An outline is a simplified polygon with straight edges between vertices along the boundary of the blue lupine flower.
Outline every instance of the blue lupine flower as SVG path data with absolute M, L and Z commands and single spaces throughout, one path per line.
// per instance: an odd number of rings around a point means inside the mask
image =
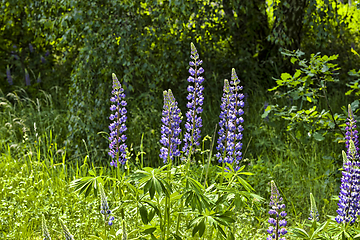
M 125 134 L 123 134 L 127 129 L 125 123 L 127 119 L 126 115 L 127 111 L 125 107 L 126 107 L 127 103 L 124 99 L 125 97 L 124 90 L 121 86 L 115 74 L 113 72 L 112 76 L 113 80 L 113 88 L 112 92 L 113 96 L 110 100 L 115 105 L 111 105 L 110 110 L 116 112 L 110 115 L 109 119 L 113 121 L 109 126 L 110 132 L 110 136 L 109 138 L 110 142 L 109 147 L 110 149 L 108 153 L 112 158 L 110 165 L 117 167 L 117 162 L 124 164 L 126 163 L 126 150 L 127 146 L 125 142 L 127 138 Z
M 193 43 L 191 43 L 191 58 L 195 61 L 190 61 L 189 65 L 191 66 L 189 70 L 191 76 L 186 80 L 190 83 L 193 83 L 193 85 L 189 85 L 187 89 L 189 93 L 187 97 L 189 101 L 187 105 L 189 111 L 186 113 L 187 121 L 185 125 L 186 131 L 184 135 L 184 140 L 185 144 L 182 150 L 187 156 L 190 152 L 190 156 L 194 151 L 196 146 L 200 144 L 199 142 L 202 124 L 202 120 L 199 114 L 201 114 L 203 110 L 202 107 L 204 98 L 203 93 L 204 87 L 201 85 L 204 80 L 203 76 L 202 78 L 198 76 L 204 72 L 204 70 L 202 67 L 198 67 L 202 64 L 202 60 L 199 59 L 199 55 Z
M 179 140 L 179 135 L 181 131 L 180 127 L 181 119 L 181 114 L 180 110 L 177 105 L 178 104 L 175 99 L 170 89 L 163 92 L 164 96 L 164 103 L 162 115 L 162 122 L 163 124 L 161 128 L 161 138 L 160 142 L 163 146 L 160 150 L 160 156 L 163 160 L 165 164 L 169 159 L 173 160 L 173 157 L 180 156 L 180 152 L 178 147 L 181 143 L 180 138 Z
M 345 136 L 346 142 L 347 156 L 352 159 L 355 158 L 359 159 L 358 152 L 359 154 L 359 146 L 358 135 L 357 137 L 358 132 L 356 129 L 356 121 L 352 112 L 350 104 L 348 106 L 348 118 L 346 124 L 346 138 Z M 350 155 L 349 143 L 351 139 L 354 143 L 356 152 L 354 157 Z
M 41 57 L 41 61 L 44 65 L 46 63 L 46 59 L 42 56 Z
M 360 162 L 352 160 L 352 158 L 348 157 L 346 153 L 343 150 L 343 157 L 344 161 L 342 175 L 339 197 L 339 204 L 338 202 L 339 209 L 337 210 L 338 216 L 334 219 L 339 223 L 343 222 L 353 224 L 356 220 L 359 213 L 360 188 Z M 354 142 L 350 139 L 349 148 L 350 149 L 349 154 L 351 156 L 356 156 L 356 152 Z
M 231 164 L 233 163 L 237 166 L 234 169 L 236 172 L 239 168 L 239 164 L 242 157 L 242 145 L 241 141 L 243 136 L 242 134 L 243 128 L 240 124 L 243 123 L 243 119 L 241 116 L 245 112 L 241 109 L 244 107 L 244 103 L 242 100 L 244 97 L 244 95 L 238 91 L 242 90 L 242 86 L 239 86 L 240 81 L 236 74 L 235 69 L 232 69 L 232 80 L 229 85 L 229 81 L 225 79 L 224 84 L 224 91 L 222 99 L 220 118 L 219 124 L 220 128 L 218 132 L 219 135 L 217 148 L 218 152 L 216 156 L 219 162 L 223 162 Z
M 281 209 L 285 209 L 285 204 L 282 204 L 283 199 L 280 196 L 279 192 L 276 186 L 274 181 L 271 181 L 271 196 L 270 205 L 272 209 L 270 209 L 269 213 L 271 216 L 274 215 L 274 219 L 273 217 L 269 218 L 268 222 L 271 224 L 268 230 L 266 231 L 270 234 L 267 238 L 267 240 L 271 240 L 274 239 L 278 240 L 280 236 L 286 235 L 287 231 L 284 227 L 286 227 L 287 223 L 288 222 L 284 219 L 279 218 L 281 217 L 283 218 L 287 215 L 285 211 L 281 211 Z M 281 240 L 283 239 L 285 240 L 285 236 L 279 239 Z M 282 227 L 281 229 L 279 228 Z
M 9 85 L 13 85 L 13 82 L 10 70 L 9 66 L 7 66 L 6 72 L 7 78 Z
M 45 57 L 48 57 L 50 54 L 48 49 L 45 54 Z
M 30 85 L 30 79 L 29 74 L 26 68 L 25 70 L 25 85 L 28 86 Z
M 61 219 L 59 219 L 61 226 L 62 227 L 64 236 L 66 240 L 74 240 L 74 238 L 72 234 L 71 234 L 66 226 Z

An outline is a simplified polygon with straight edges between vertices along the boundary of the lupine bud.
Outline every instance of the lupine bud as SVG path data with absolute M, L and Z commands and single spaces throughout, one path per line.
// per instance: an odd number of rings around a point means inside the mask
M 37 83 L 40 83 L 41 81 L 41 74 L 40 72 L 37 79 Z
M 127 119 L 126 115 L 127 111 L 125 107 L 127 104 L 125 98 L 124 90 L 121 86 L 115 74 L 113 72 L 112 76 L 113 80 L 113 88 L 112 92 L 113 96 L 110 100 L 113 104 L 110 108 L 110 110 L 116 113 L 110 115 L 109 119 L 113 121 L 109 126 L 110 132 L 110 136 L 109 138 L 110 142 L 109 147 L 110 149 L 108 153 L 112 158 L 110 165 L 117 167 L 117 163 L 125 164 L 127 159 L 126 158 L 126 150 L 127 146 L 125 140 L 127 139 L 125 134 L 123 134 L 127 129 L 125 123 Z
M 315 200 L 311 192 L 310 195 L 310 217 L 307 219 L 314 221 L 319 221 L 319 216 L 318 209 L 317 209 Z
M 199 59 L 199 55 L 193 43 L 191 43 L 191 59 L 194 59 L 189 63 L 190 67 L 189 72 L 191 76 L 188 78 L 188 82 L 193 84 L 188 87 L 188 94 L 187 98 L 190 102 L 187 104 L 188 112 L 186 113 L 187 121 L 185 125 L 186 131 L 184 135 L 184 141 L 185 143 L 183 149 L 182 149 L 185 155 L 191 155 L 194 151 L 196 146 L 200 144 L 199 142 L 202 124 L 202 120 L 200 116 L 198 116 L 202 111 L 202 106 L 204 98 L 203 93 L 204 87 L 201 85 L 204 80 L 203 76 L 202 78 L 198 76 L 204 72 L 204 70 L 201 66 L 198 70 L 198 67 L 202 64 L 202 60 Z M 191 153 L 189 151 L 191 147 Z
M 110 216 L 111 212 L 108 205 L 107 198 L 106 196 L 102 185 L 99 185 L 101 205 L 101 209 L 100 213 L 103 215 L 104 215 L 105 222 L 108 222 L 108 225 L 111 226 L 112 226 L 113 222 L 115 218 L 112 216 Z
M 51 238 L 47 227 L 46 222 L 44 215 L 42 215 L 42 229 L 44 237 L 44 239 L 42 240 L 51 240 Z
M 25 70 L 25 84 L 26 86 L 30 86 L 30 79 L 29 74 L 26 68 Z
M 160 142 L 163 146 L 160 150 L 160 156 L 163 160 L 165 164 L 169 159 L 173 160 L 173 157 L 180 156 L 180 152 L 177 147 L 181 144 L 180 138 L 179 140 L 179 135 L 181 131 L 180 127 L 181 119 L 181 114 L 180 110 L 177 105 L 177 103 L 173 95 L 170 89 L 168 91 L 164 91 L 164 103 L 162 115 L 162 122 L 163 124 L 161 128 L 161 138 Z
M 6 72 L 7 78 L 9 85 L 13 85 L 13 82 L 10 70 L 9 66 L 7 66 Z
M 358 131 L 355 129 L 357 128 L 353 113 L 351 109 L 351 105 L 349 103 L 348 108 L 348 118 L 346 124 L 346 134 L 345 138 L 346 140 L 347 156 L 350 158 L 359 158 L 358 154 L 359 152 L 359 146 L 358 135 L 357 137 Z M 354 143 L 355 149 L 355 154 L 353 155 L 350 154 L 350 141 L 351 139 Z
M 65 240 L 74 240 L 74 238 L 72 234 L 71 235 L 68 229 L 64 223 L 61 219 L 59 219 L 61 226 L 63 230 L 63 235 L 64 233 Z
M 32 54 L 34 50 L 34 49 L 31 43 L 29 43 L 29 49 Z

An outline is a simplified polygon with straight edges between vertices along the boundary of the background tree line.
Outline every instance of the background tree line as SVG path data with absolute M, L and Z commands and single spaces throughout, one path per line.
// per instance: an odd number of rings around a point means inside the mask
M 111 90 L 111 73 L 115 72 L 125 87 L 128 100 L 128 140 L 135 150 L 139 147 L 142 133 L 144 133 L 144 145 L 150 152 L 145 157 L 148 162 L 157 160 L 160 135 L 161 111 L 163 103 L 162 91 L 171 88 L 184 115 L 186 110 L 186 91 L 190 53 L 190 42 L 194 42 L 203 61 L 205 96 L 203 119 L 203 135 L 211 135 L 218 120 L 220 100 L 222 93 L 223 79 L 230 78 L 231 68 L 235 68 L 243 86 L 246 97 L 245 128 L 256 130 L 262 123 L 262 119 L 247 121 L 263 113 L 265 103 L 273 95 L 266 92 L 276 84 L 272 77 L 277 78 L 283 72 L 293 73 L 298 66 L 293 64 L 279 52 L 285 49 L 292 50 L 301 49 L 307 56 L 318 52 L 328 55 L 338 54 L 339 82 L 328 85 L 330 95 L 343 95 L 348 89 L 346 85 L 350 80 L 349 70 L 358 68 L 359 58 L 351 52 L 351 48 L 358 52 L 360 15 L 356 2 L 329 0 L 276 0 L 272 1 L 258 0 L 247 1 L 237 0 L 209 1 L 190 0 L 152 1 L 123 0 L 119 1 L 90 1 L 56 0 L 20 1 L 2 0 L 0 9 L 0 63 L 1 89 L 5 94 L 19 87 L 23 87 L 32 99 L 39 95 L 39 89 L 47 91 L 61 91 L 60 97 L 54 99 L 60 109 L 64 109 L 64 124 L 60 126 L 60 143 L 66 143 L 73 159 L 85 152 L 83 138 L 87 144 L 90 152 L 101 162 L 107 151 L 107 140 L 101 137 L 98 132 L 108 132 L 109 101 Z M 244 131 L 248 154 L 256 156 L 262 140 L 250 141 L 259 131 Z M 31 86 L 25 86 L 26 71 L 30 74 Z M 6 79 L 10 72 L 14 84 L 10 86 Z M 279 137 L 273 144 L 285 141 Z M 334 103 L 335 108 L 346 104 Z

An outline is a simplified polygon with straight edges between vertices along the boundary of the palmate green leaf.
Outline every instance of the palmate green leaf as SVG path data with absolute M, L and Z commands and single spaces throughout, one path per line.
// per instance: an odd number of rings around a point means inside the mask
M 96 176 L 98 177 L 86 177 L 72 181 L 70 184 L 70 188 L 74 188 L 74 192 L 79 192 L 79 194 L 85 193 L 85 197 L 89 196 L 89 195 L 93 189 L 93 191 L 96 198 L 99 188 L 99 184 L 100 184 L 104 185 L 104 181 L 102 177 L 100 176 Z

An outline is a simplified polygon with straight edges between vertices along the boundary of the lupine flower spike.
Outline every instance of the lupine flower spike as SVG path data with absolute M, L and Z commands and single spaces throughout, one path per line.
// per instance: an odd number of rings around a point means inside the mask
M 271 208 L 269 212 L 270 215 L 275 217 L 270 217 L 268 221 L 270 224 L 270 228 L 266 231 L 270 234 L 267 238 L 267 240 L 273 240 L 271 239 L 282 240 L 286 240 L 286 238 L 282 236 L 284 236 L 287 232 L 287 230 L 283 227 L 286 227 L 287 223 L 285 219 L 286 215 L 287 215 L 285 211 L 280 211 L 285 208 L 285 204 L 282 203 L 283 200 L 279 193 L 274 181 L 271 181 L 271 197 L 270 204 Z M 282 220 L 280 219 L 283 218 Z
M 359 154 L 359 149 L 358 132 L 356 129 L 357 128 L 356 124 L 356 120 L 354 118 L 353 112 L 352 112 L 350 104 L 348 106 L 348 118 L 346 124 L 346 137 L 345 135 L 346 142 L 347 156 L 352 159 L 356 158 L 359 159 L 359 157 L 358 152 Z M 350 147 L 349 149 L 350 144 L 350 140 L 351 140 L 354 142 L 355 148 L 355 153 L 352 157 L 350 154 Z
M 230 108 L 230 104 L 232 96 L 232 94 L 229 83 L 227 79 L 225 79 L 224 84 L 222 102 L 220 108 L 221 108 L 220 119 L 219 124 L 220 128 L 218 132 L 219 136 L 217 143 L 218 143 L 217 149 L 218 151 L 216 155 L 219 162 L 232 163 L 232 152 L 227 149 L 233 149 L 233 140 L 234 138 L 232 132 L 234 130 L 235 126 L 232 121 L 232 119 L 233 109 Z
M 243 100 L 244 96 L 243 94 L 239 92 L 243 89 L 243 87 L 239 85 L 240 81 L 236 73 L 234 68 L 233 67 L 230 85 L 232 89 L 233 95 L 234 113 L 233 120 L 235 124 L 235 128 L 234 133 L 235 140 L 234 142 L 235 148 L 233 152 L 233 158 L 235 162 L 236 167 L 234 168 L 236 172 L 239 168 L 239 165 L 242 158 L 242 154 L 241 149 L 242 149 L 242 145 L 241 141 L 243 136 L 242 132 L 244 129 L 242 125 L 241 125 L 244 121 L 242 117 L 244 113 L 243 109 L 241 108 L 244 108 L 244 104 Z
M 44 215 L 42 215 L 42 229 L 44 237 L 43 240 L 51 240 L 51 238 L 47 227 L 46 222 Z
M 244 107 L 244 102 L 241 100 L 245 97 L 243 94 L 238 92 L 243 89 L 239 85 L 240 81 L 238 78 L 234 69 L 232 69 L 232 76 L 230 84 L 225 78 L 224 85 L 224 91 L 222 99 L 220 118 L 219 125 L 220 126 L 217 150 L 218 150 L 217 157 L 219 162 L 223 162 L 237 165 L 234 169 L 236 172 L 239 168 L 239 164 L 242 157 L 241 148 L 242 150 L 242 145 L 241 141 L 243 136 L 241 132 L 243 131 L 242 122 L 243 124 L 243 119 L 241 116 L 245 112 L 241 109 Z
M 315 200 L 311 192 L 310 195 L 310 217 L 308 219 L 312 221 L 319 221 L 319 215 Z
M 360 161 L 352 161 L 343 150 L 342 154 L 344 162 L 343 167 L 341 183 L 339 197 L 339 201 L 338 205 L 339 209 L 337 210 L 338 216 L 334 219 L 339 223 L 343 222 L 353 224 L 356 220 L 359 213 L 360 187 L 359 188 L 360 180 Z M 349 156 L 355 156 L 356 152 L 354 142 L 350 139 L 349 148 Z
M 161 128 L 161 138 L 160 142 L 163 146 L 160 150 L 160 156 L 163 160 L 165 164 L 169 159 L 173 160 L 173 157 L 180 156 L 180 152 L 178 147 L 181 143 L 180 138 L 179 140 L 179 135 L 181 131 L 180 127 L 181 119 L 181 114 L 180 110 L 177 105 L 177 103 L 170 89 L 163 92 L 164 96 L 164 105 L 162 115 L 162 122 L 163 124 Z
M 187 81 L 194 84 L 188 86 L 187 89 L 189 93 L 187 97 L 189 101 L 187 105 L 189 111 L 186 113 L 187 121 L 185 125 L 186 131 L 184 135 L 184 140 L 185 144 L 182 150 L 187 156 L 192 154 L 195 150 L 195 146 L 199 146 L 200 133 L 201 133 L 200 129 L 202 126 L 202 120 L 199 114 L 201 114 L 203 110 L 202 107 L 204 98 L 203 93 L 204 88 L 201 84 L 204 82 L 204 78 L 198 76 L 203 73 L 204 69 L 200 66 L 203 61 L 199 59 L 199 55 L 193 43 L 191 43 L 191 59 L 194 60 L 189 62 L 190 67 L 189 71 L 190 75 Z
M 61 219 L 59 219 L 61 226 L 63 230 L 63 235 L 64 233 L 65 240 L 74 240 L 74 238 L 72 234 L 70 233 L 68 229 L 64 223 Z
M 112 217 L 111 215 L 110 217 L 111 211 L 109 208 L 106 195 L 105 194 L 104 190 L 102 186 L 99 187 L 100 192 L 101 202 L 101 208 L 100 212 L 104 217 L 104 221 L 110 226 L 112 226 L 114 219 L 113 215 Z
M 9 66 L 7 66 L 6 72 L 7 78 L 9 85 L 13 85 L 13 82 L 10 70 Z
M 127 129 L 125 123 L 127 119 L 126 115 L 127 111 L 125 107 L 126 107 L 127 103 L 124 99 L 125 99 L 124 89 L 121 86 L 115 74 L 113 72 L 112 76 L 113 82 L 113 88 L 112 92 L 113 96 L 110 100 L 113 104 L 109 109 L 115 113 L 110 115 L 109 119 L 113 121 L 109 126 L 110 132 L 110 136 L 109 138 L 110 142 L 109 146 L 110 150 L 108 152 L 112 159 L 110 165 L 116 167 L 118 162 L 122 164 L 126 164 L 126 150 L 127 146 L 125 142 L 127 138 L 124 133 Z

